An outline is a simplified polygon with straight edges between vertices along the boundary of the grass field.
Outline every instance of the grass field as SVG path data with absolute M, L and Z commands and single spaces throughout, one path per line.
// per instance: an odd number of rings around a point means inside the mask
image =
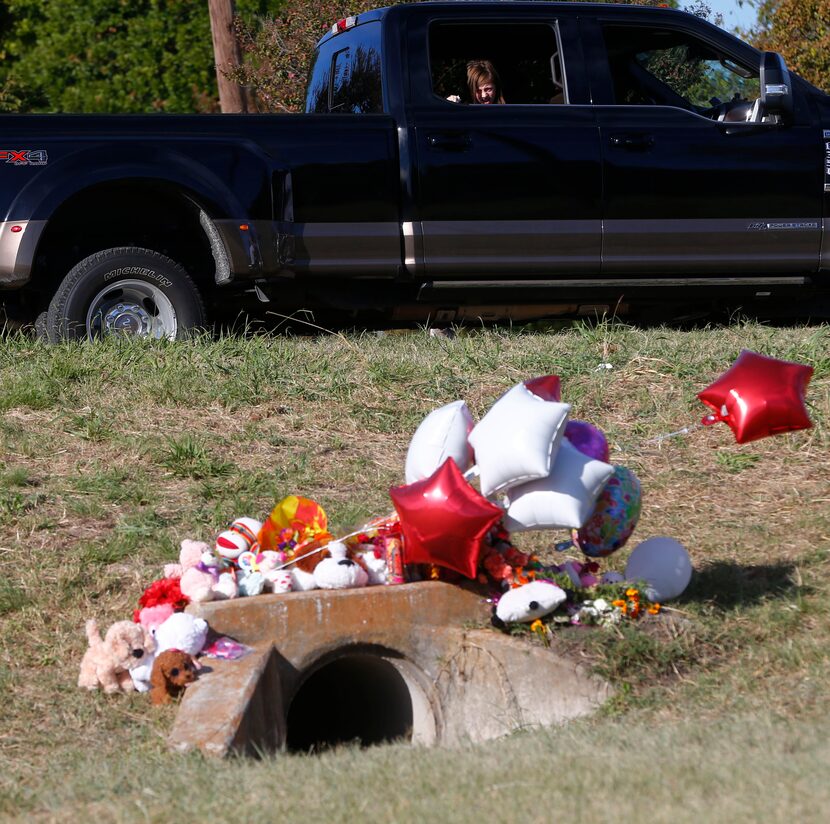
M 473 330 L 450 340 L 423 333 L 231 338 L 145 346 L 128 341 L 50 347 L 14 333 L 0 339 L 0 750 L 0 819 L 36 821 L 273 821 L 550 821 L 554 820 L 735 821 L 826 821 L 830 809 L 830 326 L 774 328 L 737 322 L 726 328 L 685 331 L 606 324 L 574 326 L 561 331 Z M 182 537 L 209 539 L 230 519 L 243 513 L 263 518 L 277 499 L 294 492 L 319 500 L 340 534 L 389 509 L 388 488 L 401 482 L 408 440 L 428 411 L 462 397 L 478 419 L 502 392 L 520 380 L 547 373 L 559 374 L 573 415 L 603 428 L 613 446 L 612 461 L 634 469 L 644 486 L 643 514 L 633 540 L 605 568 L 623 568 L 630 546 L 652 535 L 670 535 L 686 545 L 697 569 L 691 588 L 672 606 L 679 621 L 675 632 L 595 633 L 566 645 L 615 684 L 618 694 L 598 716 L 554 730 L 521 733 L 494 743 L 445 752 L 392 745 L 363 751 L 349 746 L 317 756 L 285 756 L 218 762 L 167 753 L 164 740 L 176 709 L 153 709 L 145 696 L 93 696 L 75 687 L 87 616 L 103 624 L 129 617 L 142 590 L 176 554 Z M 742 348 L 815 367 L 807 399 L 814 429 L 738 445 L 724 423 L 656 444 L 651 439 L 694 422 L 706 411 L 694 395 L 727 369 Z M 519 548 L 543 550 L 563 534 L 531 533 L 517 537 Z

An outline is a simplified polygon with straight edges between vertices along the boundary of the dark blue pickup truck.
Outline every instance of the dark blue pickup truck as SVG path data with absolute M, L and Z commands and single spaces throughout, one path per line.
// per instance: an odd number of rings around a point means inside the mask
M 435 322 L 630 311 L 663 303 L 712 306 L 765 300 L 777 308 L 827 296 L 830 279 L 828 212 L 830 193 L 830 98 L 788 71 L 778 54 L 760 52 L 695 16 L 667 9 L 578 3 L 440 2 L 390 7 L 338 21 L 318 45 L 304 115 L 0 116 L 0 286 L 7 313 L 36 317 L 50 340 L 117 333 L 176 338 L 205 323 L 209 311 L 238 301 L 269 301 L 279 313 L 302 307 L 332 309 L 345 318 L 383 317 L 392 322 Z M 487 60 L 497 75 L 504 104 L 478 105 L 468 89 L 468 63 Z

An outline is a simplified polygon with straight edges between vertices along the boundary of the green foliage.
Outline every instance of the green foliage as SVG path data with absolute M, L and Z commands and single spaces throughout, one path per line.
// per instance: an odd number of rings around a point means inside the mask
M 813 84 L 826 91 L 830 90 L 830 0 L 758 0 L 754 4 L 758 9 L 758 27 L 748 34 L 757 48 L 779 52 L 792 70 Z
M 303 111 L 311 61 L 317 43 L 336 20 L 386 5 L 380 0 L 357 0 L 345 4 L 340 0 L 320 0 L 310 3 L 305 0 L 286 0 L 276 18 L 261 18 L 253 25 L 240 18 L 237 22 L 237 33 L 245 59 L 242 68 L 227 72 L 227 76 L 253 90 L 255 103 L 260 110 L 270 112 Z
M 200 479 L 227 474 L 231 468 L 231 464 L 215 459 L 203 442 L 187 434 L 178 439 L 171 437 L 166 438 L 165 446 L 158 462 L 178 477 L 189 477 Z
M 67 0 L 8 0 L 0 10 L 0 22 L 5 22 L 5 39 L 0 48 L 0 110 L 127 113 L 215 111 L 218 106 L 208 3 L 183 3 L 172 0 L 88 0 L 85 4 Z M 267 4 L 262 0 L 245 0 L 237 4 L 241 14 L 262 12 Z
M 0 580 L 0 615 L 12 613 L 23 608 L 29 603 L 29 599 L 24 589 L 9 580 Z

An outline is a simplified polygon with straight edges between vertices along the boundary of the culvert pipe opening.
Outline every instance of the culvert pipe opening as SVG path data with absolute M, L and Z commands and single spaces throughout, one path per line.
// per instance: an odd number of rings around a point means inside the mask
M 407 683 L 396 667 L 380 656 L 365 654 L 350 654 L 338 658 L 314 671 L 300 686 L 289 708 L 286 726 L 286 749 L 292 752 L 320 751 L 342 743 L 358 743 L 363 747 L 397 740 L 412 740 L 413 703 Z

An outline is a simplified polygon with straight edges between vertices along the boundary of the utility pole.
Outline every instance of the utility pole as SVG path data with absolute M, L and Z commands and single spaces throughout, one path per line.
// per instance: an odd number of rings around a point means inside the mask
M 233 19 L 235 11 L 234 0 L 208 0 L 220 106 L 222 113 L 239 113 L 248 111 L 247 95 L 242 87 L 225 77 L 221 70 L 241 65 L 241 52 L 233 30 Z

